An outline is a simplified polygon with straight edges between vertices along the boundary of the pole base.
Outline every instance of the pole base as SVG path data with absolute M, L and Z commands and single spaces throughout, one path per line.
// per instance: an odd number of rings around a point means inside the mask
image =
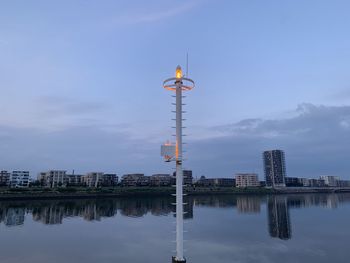
M 172 263 L 186 263 L 186 259 L 181 260 L 175 259 L 177 258 L 173 256 L 172 259 Z

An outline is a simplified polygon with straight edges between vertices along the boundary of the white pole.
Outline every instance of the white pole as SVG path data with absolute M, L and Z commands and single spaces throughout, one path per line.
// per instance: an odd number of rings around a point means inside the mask
M 177 79 L 176 84 L 176 234 L 177 250 L 177 254 L 176 259 L 179 261 L 184 261 L 183 250 L 183 182 L 182 159 L 182 81 Z

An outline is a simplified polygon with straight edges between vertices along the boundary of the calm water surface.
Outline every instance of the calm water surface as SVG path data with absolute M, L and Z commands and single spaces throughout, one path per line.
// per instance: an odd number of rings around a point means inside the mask
M 311 194 L 309 195 L 263 196 L 234 196 L 188 197 L 185 218 L 186 257 L 188 263 L 277 262 L 319 262 L 350 262 L 350 194 Z M 173 215 L 172 198 L 121 198 L 117 199 L 52 201 L 0 202 L 0 263 L 94 263 L 129 262 L 134 263 L 154 262 L 161 263 L 170 262 L 175 246 L 175 219 Z

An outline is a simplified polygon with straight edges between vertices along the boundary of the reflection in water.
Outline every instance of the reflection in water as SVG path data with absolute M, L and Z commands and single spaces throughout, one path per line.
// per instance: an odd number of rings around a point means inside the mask
M 33 221 L 39 222 L 50 225 L 58 224 L 62 224 L 65 218 L 80 217 L 87 221 L 99 221 L 104 218 L 113 217 L 118 213 L 123 216 L 130 217 L 142 217 L 149 213 L 155 216 L 166 216 L 173 213 L 175 208 L 172 204 L 173 201 L 171 197 L 164 197 L 160 198 L 129 198 L 74 200 L 34 201 L 0 202 L 0 221 L 6 226 L 16 226 L 24 224 L 26 215 L 32 215 Z M 291 228 L 290 209 L 314 206 L 319 206 L 327 208 L 337 208 L 340 203 L 345 202 L 350 202 L 350 194 L 309 194 L 305 195 L 287 195 L 265 196 L 242 195 L 240 196 L 223 196 L 215 195 L 205 196 L 187 196 L 184 219 L 192 219 L 194 216 L 194 207 L 199 207 L 236 208 L 238 213 L 245 214 L 252 214 L 261 213 L 261 204 L 266 204 L 268 230 L 271 237 L 286 240 L 291 239 Z
M 268 220 L 268 224 L 270 236 L 275 238 L 279 238 L 283 240 L 287 240 L 291 238 L 291 229 L 289 212 L 289 208 L 287 202 L 287 196 L 269 196 L 267 200 Z
M 56 224 L 62 224 L 64 218 L 75 217 L 81 217 L 87 221 L 99 221 L 103 218 L 114 217 L 119 211 L 121 215 L 129 217 L 141 217 L 149 213 L 155 216 L 160 216 L 167 215 L 174 212 L 174 208 L 172 204 L 172 200 L 170 196 L 169 198 L 135 198 L 101 199 L 75 200 L 36 201 L 32 201 L 0 202 L 0 223 L 3 222 L 7 226 L 22 225 L 25 219 L 25 214 L 31 214 L 34 221 L 49 225 Z M 193 199 L 185 207 L 185 219 L 189 219 L 193 218 Z
M 350 235 L 348 220 L 350 216 L 350 194 L 309 194 L 268 196 L 264 195 L 230 195 L 186 196 L 184 201 L 189 204 L 185 206 L 187 223 L 186 244 L 188 262 L 215 263 L 230 263 L 234 262 L 251 263 L 264 262 L 279 263 L 282 257 L 286 263 L 298 262 L 319 263 L 337 262 L 347 263 L 350 256 L 347 246 Z M 174 225 L 173 225 L 174 197 L 168 197 L 65 200 L 0 202 L 0 263 L 22 262 L 29 263 L 64 262 L 68 263 L 153 262 L 170 262 Z
M 238 198 L 237 199 L 237 209 L 239 213 L 260 213 L 261 200 L 259 197 L 251 196 L 242 196 Z

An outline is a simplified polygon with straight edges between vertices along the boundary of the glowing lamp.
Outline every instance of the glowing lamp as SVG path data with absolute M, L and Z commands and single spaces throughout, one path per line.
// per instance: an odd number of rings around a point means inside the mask
M 183 74 L 182 76 L 182 70 L 180 66 L 177 66 L 176 71 L 176 78 L 178 79 L 182 78 Z

